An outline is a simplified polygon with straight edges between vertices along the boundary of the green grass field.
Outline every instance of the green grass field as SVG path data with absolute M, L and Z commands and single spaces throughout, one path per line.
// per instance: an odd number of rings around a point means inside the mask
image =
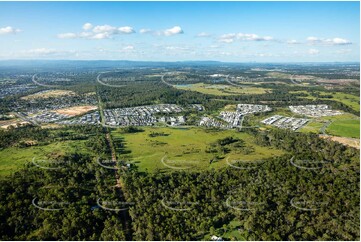
M 345 114 L 339 115 L 326 117 L 322 117 L 317 119 L 312 119 L 307 125 L 300 129 L 301 132 L 305 132 L 320 133 L 320 129 L 328 122 L 332 122 L 326 127 L 326 134 L 338 136 L 342 137 L 355 138 L 359 138 L 360 128 L 360 119 L 355 115 L 347 113 L 343 113 Z
M 178 85 L 173 86 L 179 89 L 194 91 L 206 94 L 217 95 L 230 95 L 249 94 L 262 94 L 270 90 L 258 87 L 246 87 L 242 88 L 234 86 L 221 84 L 223 85 L 213 85 L 201 83 L 196 83 L 198 84 L 192 84 L 185 86 Z
M 332 94 L 333 96 L 333 98 L 329 100 L 333 100 L 332 99 L 343 103 L 346 105 L 350 106 L 353 109 L 357 111 L 360 111 L 360 107 L 359 100 L 360 102 L 360 97 L 348 94 L 340 93 L 335 93 L 337 94 Z M 326 94 L 328 93 L 323 93 Z
M 89 152 L 84 143 L 84 141 L 65 141 L 61 142 L 55 142 L 47 145 L 27 147 L 25 148 L 11 147 L 4 149 L 0 151 L 0 177 L 8 175 L 23 167 L 27 163 L 31 162 L 33 158 L 38 159 L 45 159 L 50 156 L 63 155 L 68 152 L 82 152 L 84 153 Z
M 319 133 L 321 128 L 322 128 L 324 124 L 323 122 L 317 121 L 311 120 L 313 121 L 309 121 L 306 126 L 305 126 L 298 130 L 301 132 L 309 133 L 307 132 L 315 133 Z
M 360 120 L 355 119 L 352 119 L 348 120 L 337 120 L 331 123 L 328 127 L 326 131 L 329 134 L 337 136 L 346 137 L 356 138 L 360 138 Z
M 234 160 L 255 161 L 284 154 L 284 152 L 273 148 L 263 147 L 255 145 L 253 137 L 245 133 L 237 132 L 233 130 L 215 131 L 207 131 L 206 129 L 198 128 L 183 129 L 169 128 L 147 127 L 144 132 L 129 134 L 122 134 L 119 129 L 112 132 L 113 139 L 124 138 L 125 150 L 129 150 L 130 154 L 118 155 L 119 158 L 135 162 L 138 166 L 140 171 L 147 171 L 152 172 L 158 170 L 170 171 L 173 170 L 200 170 L 225 167 L 227 166 L 227 156 L 230 163 Z M 207 145 L 219 139 L 231 136 L 245 140 L 248 146 L 253 146 L 254 152 L 247 155 L 240 154 L 232 151 L 221 159 L 210 164 L 210 160 L 215 156 L 213 154 L 205 152 Z M 165 132 L 168 136 L 149 137 L 150 132 Z

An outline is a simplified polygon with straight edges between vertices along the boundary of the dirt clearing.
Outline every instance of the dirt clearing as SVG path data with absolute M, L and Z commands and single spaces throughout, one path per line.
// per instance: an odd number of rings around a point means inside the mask
M 320 135 L 320 137 L 326 139 L 330 139 L 330 140 L 338 142 L 347 146 L 353 147 L 357 149 L 360 149 L 360 140 L 355 138 L 340 137 L 336 136 Z
M 76 106 L 72 107 L 55 110 L 56 113 L 69 115 L 71 116 L 75 116 L 84 114 L 90 111 L 98 109 L 97 108 L 97 106 Z
M 72 96 L 76 95 L 76 93 L 72 91 L 64 90 L 44 90 L 46 91 L 37 92 L 37 93 L 22 97 L 21 99 L 27 100 L 36 99 L 44 99 L 53 97 L 66 96 Z

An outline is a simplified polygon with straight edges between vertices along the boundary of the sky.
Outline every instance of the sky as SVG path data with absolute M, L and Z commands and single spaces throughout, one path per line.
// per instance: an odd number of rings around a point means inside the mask
M 232 62 L 337 62 L 360 61 L 360 2 L 0 2 L 0 59 L 54 59 L 89 60 L 120 60 L 167 61 L 210 60 Z

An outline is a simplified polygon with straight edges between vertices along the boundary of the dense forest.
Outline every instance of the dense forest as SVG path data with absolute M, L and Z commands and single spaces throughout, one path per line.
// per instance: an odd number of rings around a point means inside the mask
M 11 176 L 0 181 L 0 218 L 1 240 L 193 240 L 208 239 L 219 230 L 226 231 L 232 229 L 227 225 L 232 221 L 238 221 L 237 231 L 247 240 L 359 240 L 359 151 L 331 141 L 319 139 L 316 135 L 296 133 L 283 130 L 264 131 L 248 130 L 256 139 L 258 145 L 273 146 L 288 151 L 287 155 L 258 162 L 250 166 L 241 162 L 223 169 L 198 172 L 141 173 L 134 169 L 118 171 L 122 178 L 122 188 L 114 187 L 115 181 L 114 171 L 97 165 L 95 157 L 80 153 L 66 154 L 61 159 L 60 168 L 55 170 L 40 169 L 31 163 Z M 78 133 L 97 133 L 88 145 L 105 155 L 109 154 L 109 150 L 98 148 L 105 146 L 103 137 L 105 132 L 102 128 L 76 127 Z M 14 137 L 30 137 L 37 131 L 35 126 L 21 129 L 10 131 Z M 215 146 L 242 145 L 243 141 L 228 137 L 216 142 Z M 68 132 L 64 129 L 60 131 L 43 131 L 53 133 L 53 139 L 78 138 L 70 136 L 76 131 Z M 39 133 L 39 140 L 47 141 L 44 134 Z M 7 133 L 0 133 L 2 140 Z M 92 143 L 98 139 L 97 145 Z

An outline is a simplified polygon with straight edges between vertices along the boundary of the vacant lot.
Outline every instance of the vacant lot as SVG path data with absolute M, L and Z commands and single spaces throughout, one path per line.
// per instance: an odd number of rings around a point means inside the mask
M 6 120 L 0 121 L 0 128 L 6 129 L 11 126 L 16 127 L 17 127 L 19 123 L 21 125 L 25 124 L 29 124 L 28 123 L 27 121 L 24 121 L 20 119 L 9 119 L 11 120 Z
M 351 138 L 341 137 L 325 135 L 320 135 L 321 138 L 328 139 L 332 140 L 345 145 L 348 146 L 353 147 L 357 149 L 360 149 L 360 140 L 355 138 Z
M 200 83 L 195 84 L 179 85 L 175 85 L 173 86 L 179 89 L 194 91 L 206 94 L 217 95 L 229 95 L 250 94 L 262 94 L 267 92 L 265 91 L 269 91 L 271 90 L 257 87 L 239 87 L 228 85 L 217 85 L 219 84 L 213 85 L 201 83 Z
M 57 110 L 54 111 L 60 114 L 65 114 L 73 116 L 81 115 L 90 111 L 98 109 L 97 108 L 97 106 L 73 106 L 75 107 L 71 107 Z
M 76 95 L 76 93 L 72 91 L 64 90 L 48 90 L 46 91 L 42 91 L 37 93 L 22 97 L 22 99 L 26 100 L 39 99 L 44 99 L 52 97 L 67 96 L 72 95 Z
M 285 152 L 279 150 L 255 145 L 253 137 L 248 134 L 231 130 L 221 131 L 210 131 L 200 128 L 181 129 L 169 128 L 156 128 L 151 127 L 145 128 L 143 132 L 128 134 L 122 134 L 119 129 L 112 132 L 113 139 L 124 139 L 125 150 L 130 151 L 130 154 L 117 155 L 127 160 L 137 163 L 141 171 L 149 171 L 164 170 L 171 171 L 175 166 L 174 170 L 196 170 L 227 167 L 227 156 L 230 163 L 234 160 L 253 161 L 261 160 L 270 157 L 281 155 Z M 222 158 L 217 161 L 210 163 L 215 154 L 205 152 L 209 144 L 217 140 L 230 136 L 244 140 L 247 148 L 253 147 L 254 151 L 248 154 L 240 153 L 236 150 L 232 150 Z M 149 137 L 152 132 L 163 133 L 164 136 Z

